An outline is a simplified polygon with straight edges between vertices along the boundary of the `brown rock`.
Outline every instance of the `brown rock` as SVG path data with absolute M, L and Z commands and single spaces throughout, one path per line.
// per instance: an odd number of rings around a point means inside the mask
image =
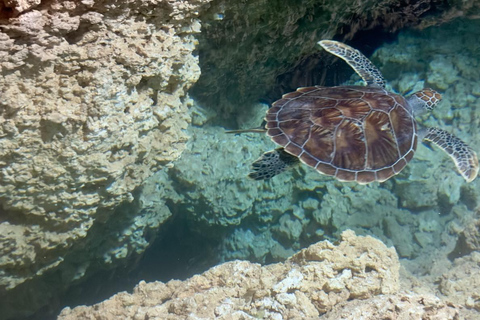
M 132 191 L 143 183 L 145 179 L 179 157 L 188 139 L 184 131 L 191 119 L 187 111 L 191 101 L 185 93 L 199 77 L 198 58 L 192 54 L 197 40 L 191 35 L 199 32 L 199 23 L 196 19 L 200 5 L 210 0 L 178 1 L 156 0 L 152 1 L 134 0 L 116 2 L 102 1 L 44 1 L 12 0 L 3 2 L 0 8 L 3 17 L 13 9 L 19 14 L 0 20 L 0 237 L 0 286 L 2 315 L 8 317 L 12 303 L 21 297 L 36 303 L 29 303 L 27 309 L 43 304 L 49 295 L 45 293 L 39 298 L 25 298 L 22 288 L 16 291 L 17 297 L 10 297 L 10 290 L 29 280 L 40 278 L 49 271 L 57 270 L 62 274 L 60 283 L 50 283 L 48 288 L 53 291 L 83 277 L 92 258 L 76 256 L 72 264 L 64 262 L 73 247 L 82 250 L 88 233 L 91 243 L 104 243 L 102 226 L 92 232 L 91 227 L 100 219 L 103 224 L 120 203 L 133 201 Z M 112 248 L 118 249 L 119 259 L 138 249 L 137 245 L 126 240 L 110 239 Z M 110 263 L 112 259 L 92 246 L 87 250 L 99 263 Z M 39 291 L 29 287 L 24 290 L 30 293 Z
M 374 320 L 386 319 L 407 320 L 417 319 L 428 320 L 449 320 L 460 319 L 460 307 L 443 301 L 431 294 L 413 294 L 399 293 L 395 295 L 384 295 L 376 296 L 366 300 L 356 300 L 343 302 L 335 307 L 333 311 L 319 318 L 323 320 L 338 320 L 336 319 L 349 320 L 365 319 Z
M 13 13 L 18 14 L 30 9 L 31 9 L 37 6 L 41 3 L 41 0 L 3 0 L 3 4 L 6 8 L 10 8 L 15 12 Z
M 448 299 L 454 302 L 465 306 L 470 309 L 474 309 L 480 312 L 480 294 L 478 289 L 480 286 L 480 252 L 472 252 L 470 255 L 456 259 L 453 264 L 453 267 L 441 277 L 439 285 L 440 292 L 448 297 Z
M 315 244 L 299 252 L 285 262 L 264 266 L 244 261 L 233 261 L 215 267 L 200 275 L 195 276 L 182 282 L 178 281 L 146 283 L 139 283 L 132 294 L 120 293 L 105 301 L 91 307 L 81 306 L 73 309 L 67 308 L 62 311 L 58 319 L 73 319 L 187 319 L 191 318 L 226 319 L 318 319 L 319 315 L 326 313 L 339 303 L 358 298 L 365 299 L 381 294 L 394 294 L 398 289 L 399 262 L 395 250 L 386 248 L 384 244 L 371 237 L 357 237 L 352 230 L 342 233 L 342 240 L 337 246 L 327 241 Z

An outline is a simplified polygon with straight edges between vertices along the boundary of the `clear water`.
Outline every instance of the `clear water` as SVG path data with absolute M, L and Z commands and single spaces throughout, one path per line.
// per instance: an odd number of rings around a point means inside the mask
M 310 168 L 303 166 L 293 169 L 266 182 L 253 181 L 246 179 L 250 164 L 264 152 L 273 149 L 275 145 L 261 134 L 250 133 L 239 135 L 227 135 L 216 117 L 211 124 L 190 127 L 189 133 L 192 137 L 188 149 L 168 174 L 178 185 L 178 196 L 183 200 L 172 205 L 179 211 L 188 213 L 188 219 L 192 219 L 192 230 L 204 230 L 205 226 L 212 231 L 210 235 L 218 244 L 217 255 L 221 261 L 241 259 L 264 263 L 283 260 L 294 252 L 317 241 L 326 240 L 335 241 L 343 230 L 351 229 L 360 235 L 371 235 L 396 248 L 405 269 L 420 279 L 425 287 L 445 295 L 453 294 L 434 281 L 443 275 L 460 271 L 458 258 L 468 259 L 469 254 L 478 248 L 464 243 L 462 230 L 475 223 L 479 217 L 477 208 L 480 192 L 478 179 L 468 185 L 457 172 L 451 159 L 437 147 L 426 143 L 419 144 L 415 157 L 404 171 L 386 182 L 367 185 L 339 182 L 329 177 L 322 176 Z M 392 91 L 406 95 L 430 86 L 443 94 L 443 100 L 433 112 L 418 118 L 418 122 L 425 126 L 438 126 L 466 141 L 475 150 L 480 150 L 479 136 L 480 132 L 478 111 L 480 107 L 480 46 L 476 40 L 480 34 L 480 20 L 466 20 L 458 19 L 450 23 L 421 30 L 406 30 L 399 33 L 395 39 L 384 43 L 372 53 L 371 58 L 383 73 Z M 245 128 L 258 126 L 268 105 L 257 104 L 236 110 L 235 117 L 224 121 L 226 128 L 236 126 Z M 336 76 L 345 79 L 333 84 L 360 83 L 356 74 L 349 80 L 346 72 Z M 198 168 L 203 172 L 199 174 L 190 168 Z M 191 186 L 186 192 L 182 187 L 186 185 Z
M 276 147 L 264 134 L 249 133 L 238 135 L 227 134 L 225 129 L 250 128 L 260 125 L 268 105 L 284 93 L 299 86 L 318 84 L 324 85 L 360 84 L 359 78 L 341 61 L 329 61 L 327 70 L 320 70 L 316 63 L 322 58 L 312 47 L 304 61 L 284 66 L 284 75 L 274 75 L 272 83 L 250 83 L 250 88 L 232 87 L 214 88 L 207 94 L 208 82 L 203 78 L 191 92 L 194 102 L 191 108 L 193 123 L 186 131 L 190 137 L 187 148 L 171 168 L 165 168 L 147 180 L 144 187 L 136 191 L 135 200 L 154 197 L 168 209 L 172 216 L 167 222 L 144 237 L 150 245 L 146 252 L 134 255 L 115 268 L 100 268 L 85 281 L 63 290 L 52 310 L 41 310 L 31 318 L 46 319 L 61 307 L 96 303 L 121 290 L 130 290 L 139 281 L 167 281 L 174 278 L 184 279 L 221 262 L 238 259 L 262 263 L 282 261 L 297 251 L 315 242 L 325 240 L 336 241 L 343 230 L 352 229 L 359 235 L 371 235 L 396 248 L 405 270 L 418 278 L 422 285 L 440 295 L 455 295 L 442 288 L 437 279 L 458 269 L 460 261 L 468 261 L 471 251 L 480 250 L 479 210 L 480 179 L 467 184 L 457 172 L 451 159 L 434 145 L 420 143 L 415 157 L 404 171 L 386 182 L 366 185 L 339 182 L 305 166 L 296 167 L 268 181 L 254 181 L 247 178 L 251 163 L 264 152 Z M 406 95 L 429 86 L 442 93 L 444 99 L 433 112 L 417 119 L 425 126 L 438 126 L 456 135 L 480 153 L 480 19 L 456 19 L 449 23 L 418 30 L 404 30 L 387 36 L 382 33 L 362 33 L 350 43 L 366 53 L 382 72 L 391 90 Z M 117 209 L 118 213 L 134 220 L 135 203 Z M 122 225 L 117 227 L 112 218 L 106 222 L 115 231 L 122 232 Z M 200 60 L 208 55 L 208 46 L 199 50 Z M 476 224 L 476 236 L 463 232 Z M 272 65 L 277 61 L 273 59 L 266 59 L 258 64 Z M 260 41 L 254 47 L 259 48 L 267 44 Z M 152 194 L 150 186 L 159 186 Z M 406 281 L 404 290 L 412 289 Z M 229 75 L 219 74 L 219 78 Z M 298 36 L 295 32 L 290 37 Z
M 468 184 L 457 172 L 451 159 L 438 148 L 430 144 L 421 143 L 414 158 L 404 171 L 386 182 L 367 185 L 340 182 L 322 175 L 305 166 L 295 168 L 266 182 L 253 181 L 246 178 L 251 163 L 264 152 L 275 148 L 274 144 L 262 134 L 249 133 L 238 135 L 226 135 L 224 126 L 218 125 L 220 115 L 203 125 L 195 125 L 189 128 L 190 141 L 188 149 L 166 174 L 174 182 L 166 198 L 171 210 L 185 215 L 188 232 L 201 235 L 208 229 L 208 236 L 203 239 L 215 255 L 207 255 L 211 262 L 243 259 L 263 263 L 282 261 L 296 251 L 318 241 L 325 240 L 335 241 L 343 230 L 351 229 L 360 235 L 371 235 L 396 248 L 405 270 L 418 278 L 425 287 L 444 295 L 451 294 L 435 280 L 446 274 L 459 272 L 458 258 L 468 259 L 469 254 L 476 249 L 462 240 L 462 230 L 471 225 L 479 218 L 477 209 L 480 189 L 478 179 Z M 408 30 L 400 32 L 395 39 L 384 43 L 372 53 L 371 58 L 383 73 L 392 91 L 406 95 L 426 87 L 432 87 L 442 93 L 444 99 L 433 112 L 417 119 L 423 126 L 438 126 L 463 139 L 475 150 L 480 150 L 479 138 L 480 78 L 480 46 L 476 40 L 480 32 L 480 20 L 458 20 L 451 23 L 422 30 Z M 225 120 L 225 126 L 230 129 L 233 123 L 244 128 L 258 126 L 268 105 L 259 103 L 238 111 L 234 118 Z M 360 83 L 359 77 L 346 71 L 336 77 L 344 76 L 344 81 L 333 84 Z M 198 108 L 196 112 L 208 115 L 208 111 Z M 148 250 L 147 257 L 156 254 Z M 215 109 L 207 104 L 201 107 Z M 457 302 L 464 298 L 457 297 Z

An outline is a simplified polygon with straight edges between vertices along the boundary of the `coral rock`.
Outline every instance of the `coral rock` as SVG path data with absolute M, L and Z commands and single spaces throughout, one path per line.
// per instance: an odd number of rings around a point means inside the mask
M 200 5 L 209 1 L 153 1 L 133 0 L 111 3 L 103 1 L 7 1 L 0 8 L 2 16 L 8 15 L 11 7 L 19 14 L 0 21 L 0 207 L 0 288 L 2 295 L 0 308 L 7 317 L 5 292 L 28 280 L 41 276 L 48 270 L 61 269 L 67 252 L 74 246 L 83 248 L 87 235 L 92 238 L 105 236 L 99 227 L 94 235 L 91 228 L 101 215 L 103 223 L 119 204 L 133 200 L 132 192 L 151 175 L 178 157 L 184 149 L 187 137 L 184 131 L 190 121 L 187 110 L 190 104 L 186 91 L 200 76 L 197 57 L 193 55 L 196 41 L 192 34 L 199 31 L 197 16 Z M 81 275 L 87 267 L 82 265 L 76 274 Z M 72 280 L 63 273 L 62 280 L 67 283 Z M 90 247 L 88 252 L 95 253 L 96 247 Z M 117 248 L 126 257 L 125 248 Z M 105 242 L 92 240 L 97 244 Z
M 452 301 L 464 305 L 468 308 L 480 311 L 480 295 L 478 291 L 480 284 L 480 252 L 472 252 L 470 255 L 456 259 L 453 264 L 453 267 L 441 277 L 439 287 L 440 291 Z
M 73 309 L 65 308 L 58 318 L 63 320 L 80 318 L 103 319 L 129 318 L 172 319 L 186 318 L 233 319 L 312 319 L 331 310 L 336 304 L 357 298 L 365 299 L 380 294 L 394 294 L 399 288 L 399 261 L 394 249 L 388 249 L 383 243 L 371 237 L 359 237 L 352 231 L 345 231 L 342 235 L 342 240 L 337 246 L 327 241 L 315 244 L 299 252 L 285 262 L 264 266 L 244 261 L 233 261 L 215 267 L 202 274 L 183 281 L 139 283 L 132 294 L 120 293 L 105 301 L 91 307 L 81 306 Z
M 368 319 L 391 319 L 404 320 L 419 319 L 432 320 L 436 319 L 449 320 L 460 319 L 459 315 L 461 308 L 457 306 L 442 301 L 437 297 L 430 294 L 407 294 L 402 293 L 394 295 L 386 295 L 378 296 L 365 300 L 357 300 L 345 302 L 337 305 L 333 311 L 319 318 L 323 320 L 333 320 L 340 319 L 345 320 Z

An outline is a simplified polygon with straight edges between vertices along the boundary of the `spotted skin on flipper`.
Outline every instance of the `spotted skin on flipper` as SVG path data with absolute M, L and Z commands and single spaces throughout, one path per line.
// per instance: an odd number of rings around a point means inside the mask
M 336 41 L 328 40 L 323 40 L 317 43 L 324 48 L 328 52 L 342 59 L 349 64 L 356 73 L 360 75 L 363 80 L 367 83 L 367 86 L 377 86 L 383 88 L 385 88 L 386 83 L 382 75 L 378 69 L 373 65 L 371 61 L 367 58 L 359 51 L 345 44 Z
M 467 182 L 471 182 L 477 177 L 479 169 L 478 159 L 476 154 L 468 145 L 458 138 L 451 134 L 439 128 L 429 128 L 424 139 L 433 143 L 446 152 L 453 160 L 458 170 Z
M 278 148 L 268 152 L 266 152 L 258 159 L 252 164 L 252 170 L 248 176 L 255 180 L 266 180 L 271 178 L 295 165 L 299 163 L 299 161 L 297 157 L 291 155 L 283 150 L 283 148 Z

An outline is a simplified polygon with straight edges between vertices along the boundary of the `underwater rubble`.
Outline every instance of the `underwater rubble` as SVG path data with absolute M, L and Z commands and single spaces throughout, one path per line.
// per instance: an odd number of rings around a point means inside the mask
M 133 294 L 121 293 L 98 305 L 87 307 L 68 308 L 63 310 L 58 319 L 101 318 L 118 318 L 193 319 L 197 318 L 212 319 L 313 319 L 329 311 L 337 304 L 352 299 L 367 299 L 380 294 L 386 295 L 395 294 L 399 287 L 399 262 L 395 250 L 387 247 L 380 241 L 371 237 L 358 237 L 351 231 L 345 231 L 340 242 L 336 245 L 326 241 L 320 242 L 300 251 L 284 262 L 264 266 L 246 261 L 232 261 L 214 267 L 204 273 L 183 281 L 172 280 L 166 283 L 158 282 L 147 283 L 141 282 L 134 290 Z
M 82 306 L 64 309 L 58 319 L 65 320 L 86 318 L 99 319 L 112 319 L 116 318 L 131 319 L 143 318 L 154 319 L 329 319 L 440 319 L 462 319 L 466 311 L 459 305 L 445 302 L 429 293 L 407 293 L 400 290 L 399 277 L 399 261 L 394 248 L 388 248 L 380 241 L 369 236 L 365 237 L 357 236 L 352 230 L 342 232 L 340 243 L 335 244 L 325 241 L 314 244 L 298 252 L 284 262 L 262 266 L 245 261 L 238 260 L 218 265 L 203 273 L 183 281 L 172 280 L 166 283 L 158 282 L 146 283 L 142 281 L 134 288 L 133 293 L 121 292 L 105 301 L 93 306 Z

